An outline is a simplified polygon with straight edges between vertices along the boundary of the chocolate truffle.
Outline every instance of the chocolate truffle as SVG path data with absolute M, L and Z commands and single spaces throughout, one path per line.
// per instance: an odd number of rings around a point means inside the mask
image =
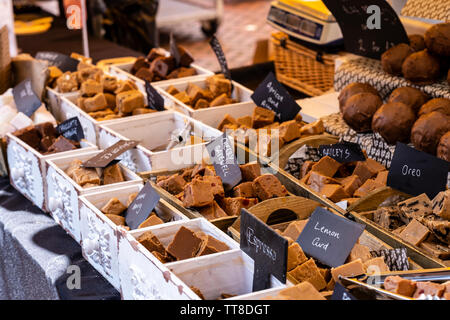
M 450 130 L 450 117 L 439 112 L 435 111 L 422 116 L 415 122 L 411 132 L 411 141 L 416 148 L 417 149 L 435 155 L 438 143 L 439 143 L 441 138 L 446 132 Z
M 405 104 L 411 107 L 416 114 L 423 104 L 427 102 L 429 98 L 427 94 L 424 93 L 418 89 L 410 87 L 401 87 L 396 89 L 391 93 L 389 97 L 388 102 L 400 102 Z
M 348 85 L 341 91 L 338 98 L 339 102 L 340 111 L 343 112 L 344 107 L 348 99 L 355 94 L 367 92 L 372 93 L 376 95 L 379 95 L 377 90 L 373 87 L 370 85 L 366 83 L 360 83 L 356 82 Z
M 436 98 L 430 100 L 421 107 L 418 113 L 418 117 L 420 117 L 423 115 L 430 113 L 434 111 L 437 111 L 447 115 L 450 116 L 450 99 L 442 98 Z
M 446 22 L 448 23 L 443 23 L 434 25 L 427 30 L 424 37 L 426 45 L 429 51 L 434 54 L 442 56 L 450 57 L 450 22 Z
M 410 46 L 413 51 L 416 52 L 424 50 L 426 48 L 425 41 L 423 36 L 419 34 L 412 34 L 414 35 L 409 35 Z
M 447 132 L 447 133 L 442 136 L 438 145 L 437 150 L 437 157 L 450 162 L 450 131 Z
M 421 50 L 423 51 L 416 52 L 407 57 L 403 63 L 402 68 L 402 72 L 405 79 L 418 84 L 424 84 L 431 83 L 439 77 L 440 73 L 440 64 L 438 59 L 432 55 L 426 50 Z
M 402 71 L 402 65 L 406 58 L 414 52 L 412 48 L 408 44 L 402 43 L 389 49 L 381 55 L 381 62 L 383 70 L 388 73 L 394 75 L 401 75 Z
M 348 125 L 357 132 L 366 132 L 371 130 L 371 125 L 373 116 L 383 103 L 380 97 L 372 93 L 364 92 L 366 93 L 359 93 L 354 95 L 348 99 L 345 105 L 343 113 L 343 118 Z
M 415 113 L 413 112 L 412 108 L 403 103 L 395 102 L 388 102 L 378 109 L 373 118 L 372 125 L 373 131 L 378 133 L 385 139 L 388 144 L 394 144 L 398 141 L 403 142 L 408 142 L 410 137 L 411 129 L 416 119 Z

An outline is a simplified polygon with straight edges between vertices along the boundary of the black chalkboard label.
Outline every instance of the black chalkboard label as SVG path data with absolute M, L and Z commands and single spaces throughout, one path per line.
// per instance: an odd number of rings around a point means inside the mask
M 441 191 L 446 189 L 448 174 L 450 163 L 427 153 L 412 148 L 402 143 L 397 143 L 388 176 L 387 185 L 402 192 L 415 196 L 426 193 L 431 200 Z
M 62 135 L 66 138 L 71 140 L 78 141 L 79 141 L 85 138 L 84 134 L 83 129 L 79 120 L 78 117 L 73 117 L 59 124 L 56 128 L 57 132 Z
M 396 13 L 386 0 L 323 0 L 323 2 L 332 13 L 339 25 L 343 35 L 346 51 L 359 55 L 379 60 L 383 52 L 396 45 L 402 43 L 410 43 L 407 34 L 399 18 Z
M 340 143 L 328 145 L 323 145 L 319 146 L 319 152 L 320 156 L 328 156 L 341 163 L 345 163 L 357 161 L 365 161 L 366 159 L 363 153 L 359 144 L 348 142 L 340 142 Z
M 181 57 L 178 47 L 174 38 L 173 33 L 170 33 L 170 52 L 171 56 L 175 59 L 176 67 L 177 67 L 180 65 Z
M 256 89 L 251 97 L 254 102 L 258 106 L 271 110 L 275 112 L 277 120 L 283 122 L 294 119 L 301 109 L 300 107 L 284 87 L 276 78 L 274 74 L 270 72 L 260 85 Z
M 221 72 L 224 74 L 227 79 L 232 80 L 231 77 L 231 73 L 229 69 L 227 61 L 221 45 L 219 41 L 216 37 L 217 36 L 212 36 L 209 42 L 210 45 L 216 55 L 221 68 Z
M 229 191 L 235 186 L 242 180 L 242 174 L 234 152 L 234 149 L 230 142 L 228 137 L 225 132 L 224 134 L 206 145 L 212 163 L 213 163 L 215 170 L 217 174 L 222 180 L 225 191 Z
M 133 202 L 129 206 L 125 214 L 126 223 L 128 227 L 132 230 L 137 229 L 141 223 L 145 221 L 149 217 L 153 210 L 156 206 L 160 199 L 159 194 L 155 190 L 148 181 L 138 194 Z
M 318 260 L 325 265 L 332 267 L 336 267 L 344 264 L 353 247 L 364 230 L 365 226 L 351 221 L 330 212 L 318 206 L 309 219 L 308 222 L 297 240 L 296 240 L 306 254 Z
M 334 289 L 334 291 L 332 295 L 331 300 L 357 300 L 344 286 L 339 283 L 336 283 Z
M 116 143 L 110 147 L 109 147 L 90 159 L 84 162 L 83 165 L 84 167 L 93 168 L 105 168 L 119 156 L 125 152 L 137 146 L 140 142 L 132 140 L 125 141 L 127 140 L 121 140 Z
M 60 53 L 47 51 L 41 51 L 36 54 L 35 58 L 40 60 L 44 60 L 48 61 L 50 66 L 54 66 L 59 68 L 62 72 L 66 72 L 68 71 L 73 72 L 77 71 L 77 66 L 78 68 L 79 61 L 68 56 Z
M 241 209 L 240 242 L 241 249 L 254 260 L 253 292 L 270 288 L 270 274 L 283 283 L 286 283 L 287 258 L 288 242 L 286 239 L 278 234 L 271 228 L 262 221 L 250 213 L 245 209 Z
M 29 117 L 31 117 L 34 113 L 42 104 L 41 100 L 39 98 L 32 88 L 32 84 L 30 79 L 26 79 L 13 88 L 13 95 L 16 106 L 18 111 L 23 113 Z
M 147 103 L 149 108 L 159 111 L 164 111 L 164 99 L 150 83 L 149 81 L 145 80 L 145 85 L 147 97 Z

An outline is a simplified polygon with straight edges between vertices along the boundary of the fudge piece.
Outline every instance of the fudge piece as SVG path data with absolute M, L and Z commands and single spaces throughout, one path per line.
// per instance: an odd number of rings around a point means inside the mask
M 238 118 L 237 117 L 236 122 L 241 126 L 245 126 L 243 127 L 251 128 L 252 126 L 252 117 L 250 116 L 246 116 Z
M 92 97 L 100 93 L 103 93 L 103 87 L 101 83 L 96 81 L 92 79 L 89 79 L 81 83 L 80 92 L 80 94 L 85 97 Z
M 299 220 L 291 222 L 282 234 L 282 236 L 291 238 L 295 241 L 297 240 L 306 225 L 308 221 L 308 219 L 304 219 L 306 220 Z
M 256 129 L 260 128 L 273 123 L 275 119 L 275 114 L 276 113 L 271 110 L 256 106 L 253 112 L 252 119 L 252 127 Z
M 110 165 L 103 170 L 103 185 L 106 185 L 125 181 L 120 165 L 117 162 L 116 164 Z
M 384 260 L 384 257 L 378 257 L 371 259 L 364 262 L 364 265 L 367 271 L 367 274 L 376 274 L 384 272 L 388 272 L 390 271 Z
M 326 300 L 320 292 L 309 282 L 306 281 L 294 286 L 283 289 L 279 292 L 279 296 L 286 300 Z
M 52 152 L 57 153 L 67 151 L 74 150 L 80 147 L 80 146 L 78 142 L 67 139 L 63 136 L 59 136 L 53 143 L 52 145 L 48 147 L 48 153 Z
M 41 150 L 46 153 L 48 152 L 50 147 L 52 146 L 55 141 L 55 138 L 47 136 L 43 138 L 42 138 L 40 142 L 40 150 Z
M 323 196 L 324 196 L 334 202 L 338 202 L 342 200 L 343 199 L 348 198 L 350 195 L 344 191 L 343 187 L 337 184 L 326 184 L 320 189 L 319 193 Z
M 300 127 L 295 120 L 290 120 L 292 121 L 287 121 L 283 123 L 279 126 L 279 135 L 283 140 L 286 144 L 287 143 L 293 140 L 300 138 Z
M 81 160 L 77 159 L 74 159 L 69 165 L 69 167 L 65 170 L 66 174 L 71 178 L 73 178 L 73 171 L 81 167 L 83 162 Z
M 367 161 L 358 161 L 355 168 L 353 172 L 353 175 L 357 175 L 360 179 L 362 184 L 364 184 L 366 181 L 367 180 L 373 177 L 378 172 L 372 172 L 367 163 Z
M 132 113 L 133 117 L 135 115 L 139 115 L 152 113 L 156 113 L 157 111 L 153 109 L 145 108 L 137 108 L 133 110 Z
M 203 94 L 203 89 L 197 85 L 195 84 L 189 83 L 186 89 L 186 92 L 190 99 L 191 103 L 191 104 L 195 105 L 198 100 L 206 97 Z
M 183 91 L 173 95 L 173 97 L 177 99 L 182 103 L 189 105 L 191 104 L 191 100 L 190 98 L 185 91 Z
M 186 181 L 183 178 L 183 177 L 178 174 L 174 174 L 168 178 L 159 182 L 157 182 L 157 186 L 161 187 L 163 189 L 172 194 L 177 194 L 183 191 L 186 185 Z
M 288 195 L 288 192 L 278 179 L 277 177 L 272 174 L 265 174 L 258 177 L 253 181 L 253 187 L 254 191 L 260 200 L 264 201 L 265 200 L 278 197 L 283 197 Z
M 194 234 L 202 239 L 202 243 L 198 252 L 196 256 L 201 256 L 219 252 L 226 251 L 230 249 L 225 243 L 213 237 L 202 232 L 196 232 L 198 233 Z
M 209 205 L 213 203 L 214 199 L 214 195 L 211 189 L 211 184 L 206 181 L 202 181 L 197 178 L 191 181 L 191 183 L 187 184 L 184 189 L 183 205 L 188 208 L 191 207 L 200 207 Z
M 155 251 L 159 253 L 164 256 L 166 255 L 166 251 L 164 247 L 157 237 L 150 231 L 147 231 L 137 238 L 137 241 L 142 245 L 148 250 L 151 252 Z
M 446 220 L 450 220 L 450 190 L 440 192 L 433 200 L 432 203 L 432 210 L 434 214 Z
M 405 296 L 409 297 L 413 297 L 412 296 L 416 290 L 416 283 L 410 280 L 404 279 L 402 277 L 398 276 L 387 276 L 384 282 L 384 289 L 388 291 Z
M 379 184 L 384 186 L 387 185 L 387 180 L 389 172 L 390 171 L 385 170 L 378 172 L 378 173 L 375 179 L 375 182 Z
M 312 135 L 318 135 L 324 133 L 325 129 L 322 120 L 318 120 L 314 122 L 309 124 L 307 124 L 305 125 L 300 128 L 300 133 L 303 137 L 304 134 L 305 136 Z
M 83 83 L 89 80 L 93 81 L 100 82 L 103 74 L 103 72 L 101 69 L 87 65 L 83 65 L 85 66 L 78 70 L 78 72 L 72 74 L 76 75 L 77 79 L 79 83 Z
M 287 274 L 291 275 L 295 279 L 300 282 L 306 281 L 312 284 L 317 290 L 321 290 L 325 288 L 327 284 L 322 275 L 319 269 L 311 257 L 308 261 L 298 266 Z
M 320 192 L 324 185 L 329 184 L 338 184 L 338 181 L 334 179 L 311 170 L 308 174 L 304 177 L 305 183 L 309 185 L 311 189 L 317 192 Z
M 233 188 L 233 197 L 253 198 L 257 197 L 256 196 L 256 194 L 253 189 L 253 183 L 251 182 L 244 182 L 240 184 Z
M 324 156 L 326 157 L 323 157 L 316 163 L 312 166 L 311 171 L 313 171 L 321 174 L 328 177 L 333 177 L 341 166 L 341 164 L 332 158 L 328 156 Z
M 200 100 L 199 98 L 195 104 L 194 109 L 199 109 L 208 108 L 210 107 L 210 103 L 206 100 L 201 98 Z
M 211 191 L 215 197 L 216 196 L 223 197 L 225 194 L 221 178 L 218 176 L 209 175 L 205 175 L 202 177 L 202 181 L 209 183 Z M 207 169 L 209 168 L 205 168 L 205 173 Z
M 289 272 L 298 266 L 304 263 L 308 260 L 302 249 L 298 243 L 297 242 L 293 242 L 288 248 L 287 270 Z
M 193 57 L 190 55 L 184 47 L 178 45 L 178 50 L 180 54 L 180 65 L 187 68 L 190 67 L 190 66 L 194 61 Z
M 428 197 L 425 193 L 420 195 L 406 200 L 398 203 L 398 205 L 400 212 L 403 217 L 405 222 L 408 222 L 413 219 L 418 219 L 422 217 L 426 216 L 432 213 L 432 203 Z
M 57 135 L 56 129 L 53 124 L 54 123 L 49 122 L 45 122 L 45 123 L 36 124 L 35 127 L 35 128 L 39 133 L 41 137 L 56 137 Z
M 72 171 L 72 179 L 79 185 L 83 187 L 84 185 L 89 184 L 100 185 L 100 178 L 96 170 L 92 168 L 88 168 L 80 167 Z
M 138 229 L 152 226 L 162 224 L 165 222 L 156 215 L 157 214 L 152 213 L 149 217 L 138 226 Z
M 138 194 L 138 192 L 136 192 L 131 194 L 130 194 L 127 200 L 127 206 L 128 208 L 131 204 L 136 198 Z
M 257 151 L 260 155 L 268 157 L 272 156 L 277 153 L 278 153 L 281 148 L 283 147 L 284 143 L 284 141 L 276 134 L 270 134 L 259 132 L 257 137 L 258 137 Z
M 213 92 L 214 96 L 218 96 L 224 93 L 228 95 L 231 95 L 231 81 L 227 79 L 222 75 L 215 75 L 207 78 L 205 79 L 208 89 Z
M 424 241 L 418 246 L 428 253 L 433 256 L 440 259 L 446 260 L 450 259 L 450 247 L 437 243 L 426 241 Z
M 222 105 L 230 104 L 231 102 L 231 101 L 226 93 L 223 93 L 211 101 L 210 106 L 211 107 L 224 106 Z
M 116 78 L 112 76 L 110 76 L 104 75 L 101 81 L 103 88 L 103 92 L 105 92 L 114 93 L 114 92 L 118 87 L 118 82 Z
M 121 114 L 125 114 L 132 113 L 134 109 L 140 108 L 144 108 L 145 107 L 144 100 L 144 95 L 138 90 L 132 90 L 128 91 L 117 94 L 116 99 L 116 104 L 118 109 Z
M 119 215 L 113 214 L 105 214 L 105 216 L 111 220 L 115 225 L 120 226 L 126 226 L 126 222 L 125 217 Z
M 376 179 L 368 179 L 354 192 L 353 196 L 356 197 L 364 197 L 371 193 L 373 191 L 383 186 L 382 184 L 378 184 L 375 180 Z
M 218 205 L 216 201 L 213 201 L 213 204 L 204 207 L 198 208 L 198 211 L 208 220 L 212 220 L 224 217 L 228 217 L 227 213 Z
M 178 260 L 188 259 L 196 256 L 196 255 L 199 250 L 202 243 L 202 239 L 200 237 L 196 236 L 194 232 L 186 227 L 182 226 L 177 232 L 167 248 L 167 252 L 174 256 Z
M 175 95 L 179 93 L 180 92 L 177 88 L 172 85 L 170 85 L 166 91 L 171 95 Z
M 421 219 L 420 222 L 424 224 L 434 235 L 437 238 L 441 241 L 449 245 L 450 241 L 450 221 L 438 219 L 436 219 L 432 216 L 430 216 L 425 219 Z
M 160 254 L 162 253 L 155 251 L 150 252 L 163 264 L 175 261 L 176 260 L 172 257 L 166 251 L 165 254 Z
M 302 165 L 300 172 L 300 176 L 298 177 L 301 179 L 307 175 L 310 171 L 315 163 L 314 161 L 305 161 Z
M 377 161 L 370 158 L 367 158 L 365 162 L 371 173 L 373 173 L 372 177 L 373 176 L 377 175 L 379 172 L 386 171 L 386 168 L 381 164 L 377 162 Z
M 249 163 L 241 165 L 240 164 L 240 168 L 242 175 L 243 181 L 249 181 L 253 182 L 257 177 L 261 176 L 261 170 L 260 165 L 256 162 L 251 162 L 253 163 Z
M 37 150 L 39 150 L 39 149 L 41 138 L 37 129 L 33 126 L 29 126 L 14 132 L 13 135 L 20 139 L 31 147 Z
M 356 243 L 352 249 L 348 257 L 347 262 L 352 262 L 360 258 L 363 263 L 371 259 L 372 259 L 372 254 L 371 256 L 370 250 L 367 246 Z
M 351 277 L 361 275 L 365 273 L 366 271 L 364 264 L 363 264 L 361 259 L 357 259 L 355 260 L 340 266 L 331 269 L 331 273 L 333 278 L 335 282 L 339 282 L 339 276 Z
M 86 98 L 84 101 L 83 106 L 84 104 L 84 110 L 87 112 L 94 112 L 103 110 L 107 108 L 108 104 L 105 96 L 103 93 L 99 93 L 94 96 L 90 98 Z
M 201 290 L 193 286 L 190 286 L 190 289 L 203 300 L 205 300 L 205 298 L 201 291 L 199 291 Z
M 382 227 L 389 230 L 393 230 L 398 228 L 402 226 L 404 223 L 401 217 L 400 216 L 400 212 L 397 206 L 394 206 L 390 207 L 379 207 L 374 213 L 374 221 Z
M 258 203 L 258 199 L 254 198 L 248 198 L 239 197 L 235 198 L 224 198 L 222 201 L 222 207 L 226 213 L 230 216 L 240 216 L 242 207 L 246 209 L 250 208 Z
M 443 295 L 446 289 L 444 285 L 427 281 L 428 282 L 421 281 L 420 282 L 416 282 L 416 290 L 414 293 L 413 298 L 417 299 L 420 295 L 425 294 L 423 295 L 428 295 L 440 297 Z
M 100 210 L 102 213 L 110 215 L 120 215 L 128 208 L 122 204 L 119 199 L 115 198 L 111 198 Z
M 148 80 L 146 81 L 152 82 L 154 77 L 154 73 L 148 68 L 141 68 L 136 72 L 135 76 L 143 80 Z
M 399 235 L 399 237 L 408 242 L 413 244 L 417 246 L 427 238 L 430 232 L 427 227 L 423 225 L 418 221 L 416 219 L 412 219 L 411 221 L 406 227 Z
M 71 72 L 66 72 L 56 80 L 56 85 L 59 91 L 59 92 L 63 93 L 74 92 L 78 90 L 78 81 L 76 75 L 72 75 Z
M 362 184 L 361 181 L 357 175 L 353 175 L 343 179 L 341 182 L 344 192 L 350 196 L 353 195 L 356 190 L 361 187 Z
M 359 198 L 346 198 L 341 200 L 342 201 L 346 201 L 348 206 L 349 207 L 353 205 L 353 204 L 359 200 L 361 199 Z

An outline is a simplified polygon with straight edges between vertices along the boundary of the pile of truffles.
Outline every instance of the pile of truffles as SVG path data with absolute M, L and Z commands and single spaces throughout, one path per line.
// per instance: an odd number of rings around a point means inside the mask
M 182 226 L 176 233 L 171 242 L 165 247 L 158 238 L 150 230 L 144 233 L 136 240 L 142 245 L 158 259 L 163 263 L 167 263 L 175 261 L 179 261 L 192 258 L 216 253 L 226 251 L 230 249 L 227 244 L 202 231 L 198 231 L 196 232 L 186 227 Z
M 201 109 L 214 107 L 237 103 L 238 100 L 231 98 L 232 94 L 232 84 L 230 80 L 226 79 L 223 74 L 218 74 L 205 79 L 205 87 L 203 88 L 193 83 L 189 83 L 184 91 L 180 91 L 172 85 L 168 87 L 167 92 L 175 98 L 194 109 Z
M 440 192 L 432 201 L 425 193 L 415 197 L 404 200 L 401 196 L 394 196 L 387 199 L 381 204 L 377 210 L 360 214 L 372 220 L 384 228 L 396 234 L 405 241 L 419 247 L 436 258 L 442 260 L 450 266 L 450 190 Z
M 450 22 L 433 25 L 427 30 L 424 37 L 420 35 L 411 35 L 409 38 L 410 44 L 402 43 L 391 48 L 384 53 L 381 58 L 382 67 L 385 72 L 397 76 L 402 75 L 411 82 L 420 85 L 429 84 L 438 80 L 444 73 L 450 85 L 450 71 L 449 67 L 450 55 Z
M 229 192 L 225 193 L 221 178 L 215 174 L 214 166 L 197 165 L 191 169 L 187 169 L 171 176 L 161 176 L 157 177 L 157 186 L 165 190 L 176 197 L 183 202 L 183 206 L 187 208 L 194 208 L 200 212 L 206 219 L 211 220 L 224 217 L 235 216 L 239 216 L 242 208 L 247 209 L 257 204 L 258 202 L 273 198 L 287 196 L 288 192 L 278 179 L 277 177 L 271 174 L 261 174 L 260 164 L 256 163 L 240 165 L 243 181 Z
M 59 134 L 54 126 L 51 122 L 47 122 L 41 124 L 28 126 L 20 130 L 14 132 L 13 135 L 20 139 L 34 149 L 41 153 L 45 155 L 67 151 L 74 150 L 80 148 L 80 143 L 76 141 L 70 140 Z
M 334 202 L 346 201 L 349 205 L 366 196 L 371 192 L 386 185 L 387 183 L 388 171 L 383 165 L 372 159 L 368 158 L 364 161 L 360 161 L 342 164 L 328 156 L 324 156 L 319 162 L 305 161 L 301 168 L 299 177 L 301 182 L 307 185 L 313 190 Z
M 98 187 L 98 186 L 111 184 L 125 181 L 122 169 L 118 163 L 110 165 L 103 169 L 104 170 L 93 168 L 87 168 L 83 167 L 83 163 L 80 159 L 75 159 L 70 163 L 68 167 L 65 171 L 66 174 L 80 186 L 84 188 Z
M 403 278 L 400 276 L 388 276 L 385 280 L 383 285 L 385 290 L 401 295 L 412 298 L 420 300 L 450 300 L 450 281 L 441 284 L 436 282 L 426 281 L 415 281 Z
M 373 131 L 379 134 L 389 144 L 396 144 L 397 142 L 412 143 L 416 149 L 435 155 L 447 161 L 450 161 L 450 99 L 442 98 L 429 99 L 427 95 L 418 89 L 410 87 L 401 87 L 394 90 L 384 104 L 378 92 L 371 85 L 364 83 L 352 83 L 345 87 L 339 95 L 339 105 L 345 122 L 356 132 L 361 133 Z
M 235 119 L 227 113 L 224 118 L 219 124 L 218 129 L 232 137 L 237 141 L 249 144 L 250 139 L 254 137 L 257 142 L 257 152 L 262 155 L 267 156 L 271 156 L 273 147 L 278 143 L 278 149 L 281 149 L 284 145 L 300 138 L 312 135 L 316 135 L 324 133 L 323 121 L 319 120 L 310 124 L 306 124 L 302 121 L 302 117 L 299 113 L 294 120 L 288 121 L 281 123 L 275 121 L 275 113 L 271 110 L 257 106 L 254 110 L 252 116 L 246 116 Z M 274 148 L 273 153 L 278 152 Z
M 132 74 L 141 79 L 151 82 L 174 79 L 185 77 L 193 76 L 197 74 L 196 69 L 189 67 L 194 60 L 188 52 L 183 47 L 177 46 L 180 53 L 180 62 L 179 66 L 176 65 L 176 61 L 174 57 L 170 55 L 167 56 L 165 50 L 158 48 L 153 48 L 146 57 L 141 57 L 137 58 L 131 70 Z

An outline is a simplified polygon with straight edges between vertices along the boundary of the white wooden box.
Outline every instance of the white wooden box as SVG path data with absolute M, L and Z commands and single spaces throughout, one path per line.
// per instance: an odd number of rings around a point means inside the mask
M 206 141 L 219 137 L 222 133 L 218 130 L 210 127 L 200 122 L 175 111 L 167 111 L 149 115 L 138 119 L 123 119 L 122 121 L 111 124 L 101 125 L 99 131 L 99 147 L 104 149 L 114 144 L 119 140 L 136 140 L 141 142 L 136 149 L 127 152 L 122 155 L 124 159 L 123 164 L 135 172 L 139 172 L 155 170 L 160 170 L 169 168 L 175 170 L 183 168 L 190 164 L 196 163 L 200 163 L 203 158 L 209 156 L 205 147 L 207 142 L 175 148 L 169 150 L 155 151 L 151 151 L 159 147 L 167 145 L 171 140 L 171 134 L 176 130 L 180 131 L 185 128 L 187 123 L 192 123 L 192 131 L 196 137 L 201 137 Z
M 10 175 L 10 184 L 14 187 L 35 205 L 46 212 L 47 209 L 45 205 L 46 175 L 46 161 L 59 157 L 64 156 L 74 157 L 85 152 L 98 150 L 96 146 L 84 140 L 80 141 L 81 148 L 74 150 L 46 155 L 42 154 L 17 137 L 10 133 L 6 134 L 6 152 L 8 160 L 8 164 Z
M 171 263 L 164 265 L 136 240 L 141 235 L 147 231 L 151 231 L 161 242 L 165 247 L 169 244 L 180 227 L 184 226 L 194 231 L 202 231 L 225 243 L 230 247 L 231 251 L 240 251 L 238 243 L 233 240 L 224 233 L 203 218 L 186 221 L 178 221 L 168 224 L 150 227 L 128 232 L 121 232 L 119 235 L 119 274 L 122 298 L 126 300 L 140 300 L 144 299 L 159 300 L 199 299 L 199 297 L 190 290 L 188 286 L 172 273 L 168 268 L 177 263 Z M 205 259 L 201 257 L 183 260 L 184 262 L 189 263 L 195 266 L 197 261 Z M 205 257 L 211 257 L 223 254 L 219 252 Z
M 172 85 L 180 91 L 184 91 L 187 87 L 189 83 L 195 84 L 202 88 L 206 87 L 205 79 L 209 76 L 203 76 L 205 77 L 189 80 L 187 79 L 175 81 L 168 83 L 162 83 L 154 86 L 163 97 L 165 101 L 165 107 L 169 109 L 173 109 L 185 114 L 193 118 L 211 126 L 217 128 L 226 113 L 234 117 L 239 117 L 251 115 L 255 106 L 251 98 L 253 91 L 234 81 L 233 82 L 234 88 L 232 98 L 237 99 L 239 102 L 232 104 L 221 106 L 196 110 L 180 101 L 166 91 Z
M 130 186 L 117 188 L 104 192 L 93 193 L 79 197 L 81 232 L 81 245 L 84 258 L 114 286 L 118 290 L 120 290 L 119 279 L 118 242 L 118 232 L 119 227 L 103 214 L 100 210 L 111 198 L 116 197 L 125 205 L 130 194 L 138 192 L 142 189 L 143 185 Z M 187 220 L 187 218 L 161 198 L 155 209 L 159 217 L 167 223 L 171 221 Z
M 126 181 L 117 183 L 84 189 L 73 180 L 64 172 L 72 161 L 77 159 L 85 161 L 89 159 L 102 151 L 92 151 L 74 156 L 56 158 L 46 162 L 46 172 L 47 189 L 45 195 L 46 206 L 50 214 L 56 222 L 62 226 L 79 244 L 81 239 L 80 230 L 80 221 L 78 197 L 82 195 L 98 192 L 108 192 L 112 189 L 123 186 L 143 185 L 142 179 L 124 166 L 120 165 L 122 169 L 123 174 Z

